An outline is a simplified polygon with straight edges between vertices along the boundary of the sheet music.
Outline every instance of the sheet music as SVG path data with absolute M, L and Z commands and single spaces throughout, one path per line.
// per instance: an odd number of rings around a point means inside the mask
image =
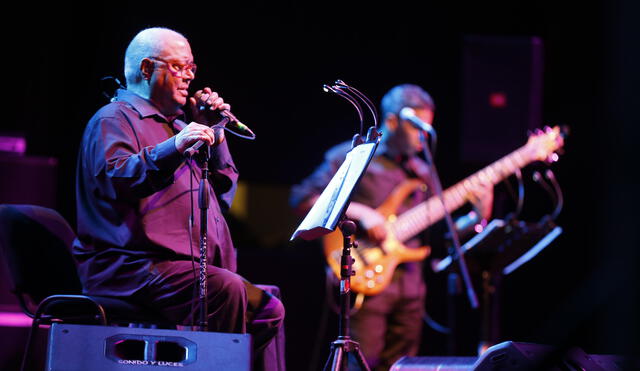
M 378 142 L 364 143 L 357 146 L 347 153 L 345 160 L 327 186 L 321 194 L 312 208 L 292 236 L 291 240 L 300 237 L 306 240 L 311 240 L 332 232 L 336 227 L 340 217 L 348 203 L 351 195 L 357 184 L 364 173 L 376 149 Z

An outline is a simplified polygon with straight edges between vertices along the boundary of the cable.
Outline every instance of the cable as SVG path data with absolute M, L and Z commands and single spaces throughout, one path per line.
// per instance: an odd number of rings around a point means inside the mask
M 423 321 L 431 328 L 437 332 L 444 334 L 451 334 L 451 329 L 443 325 L 442 325 L 436 321 L 425 311 L 425 313 L 423 317 Z
M 552 220 L 556 219 L 563 208 L 564 201 L 563 194 L 562 190 L 552 170 L 548 168 L 545 174 L 546 178 L 550 180 L 553 187 L 555 191 L 557 198 L 556 207 L 551 215 Z
M 100 80 L 102 87 L 102 93 L 105 97 L 111 101 L 113 101 L 115 97 L 115 93 L 117 89 L 126 89 L 126 87 L 122 84 L 118 78 L 111 76 L 104 76 Z M 107 83 L 111 83 L 112 86 L 106 87 Z M 109 92 L 106 92 L 108 88 Z
M 515 211 L 511 214 L 510 214 L 512 218 L 516 219 L 521 213 L 523 209 L 524 202 L 525 192 L 524 184 L 521 170 L 517 167 L 514 172 L 518 185 L 518 195 L 517 193 L 516 207 Z M 506 178 L 504 182 L 508 192 L 510 196 L 514 199 L 516 199 L 515 193 L 510 182 Z
M 540 172 L 536 170 L 532 175 L 533 180 L 543 188 L 548 194 L 552 200 L 552 201 L 554 205 L 554 210 L 556 210 L 559 202 L 558 197 L 555 190 L 549 184 L 544 178 Z

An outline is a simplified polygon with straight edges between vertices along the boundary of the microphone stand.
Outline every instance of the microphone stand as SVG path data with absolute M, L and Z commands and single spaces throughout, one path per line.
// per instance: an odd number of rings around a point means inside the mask
M 200 258 L 199 277 L 198 281 L 199 287 L 198 299 L 199 307 L 199 317 L 197 327 L 200 331 L 207 331 L 208 327 L 208 323 L 207 280 L 208 276 L 207 269 L 207 239 L 208 213 L 210 196 L 209 175 L 209 161 L 211 157 L 211 146 L 205 145 L 204 140 L 199 140 L 184 152 L 184 155 L 190 158 L 195 158 L 201 169 L 201 176 L 199 188 L 198 203 L 200 214 Z M 255 139 L 255 134 L 248 128 L 239 122 L 230 112 L 225 112 L 221 120 L 212 128 L 219 128 L 226 129 L 226 125 L 233 120 L 234 120 L 252 136 L 243 135 L 230 131 L 235 135 L 251 140 Z M 202 106 L 200 110 L 205 109 Z M 205 148 L 201 149 L 204 144 Z
M 455 251 L 455 256 L 453 258 L 458 260 L 460 270 L 467 292 L 471 307 L 476 310 L 479 307 L 478 300 L 469 275 L 464 256 L 452 217 L 446 206 L 441 184 L 431 152 L 423 130 L 420 130 L 420 138 L 424 145 L 424 155 L 430 169 L 431 177 L 436 193 L 440 200 L 442 205 L 447 225 L 450 232 Z
M 207 279 L 208 275 L 207 270 L 207 236 L 208 214 L 210 194 L 209 192 L 210 188 L 208 179 L 209 173 L 208 165 L 211 154 L 211 146 L 206 146 L 198 152 L 200 155 L 197 161 L 201 169 L 201 177 L 199 187 L 198 204 L 200 211 L 200 252 L 199 287 L 199 316 L 197 328 L 201 331 L 207 331 L 208 327 L 208 321 L 207 316 L 208 312 L 207 289 Z
M 355 234 L 356 230 L 356 224 L 352 221 L 345 218 L 346 208 L 338 225 L 343 235 L 343 248 L 341 258 L 341 266 L 339 292 L 340 296 L 340 307 L 338 333 L 338 337 L 331 345 L 331 353 L 324 367 L 323 371 L 346 371 L 349 367 L 349 355 L 352 355 L 361 370 L 369 371 L 370 370 L 360 349 L 359 343 L 353 340 L 350 335 L 350 277 L 355 274 L 352 268 L 354 260 L 350 253 L 351 248 L 357 248 L 357 241 L 351 241 L 351 236 Z

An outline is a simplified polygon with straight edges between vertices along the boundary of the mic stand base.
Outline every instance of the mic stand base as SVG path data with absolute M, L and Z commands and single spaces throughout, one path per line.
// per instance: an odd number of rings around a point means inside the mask
M 323 370 L 340 371 L 346 371 L 349 369 L 348 364 L 348 357 L 351 353 L 355 358 L 361 370 L 365 370 L 370 371 L 370 370 L 359 347 L 359 343 L 349 339 L 339 339 L 332 342 L 331 347 L 331 354 Z M 331 365 L 329 369 L 329 364 Z

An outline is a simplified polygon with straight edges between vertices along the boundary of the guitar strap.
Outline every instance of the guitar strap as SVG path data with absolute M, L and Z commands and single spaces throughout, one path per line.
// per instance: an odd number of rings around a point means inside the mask
M 426 192 L 424 188 L 417 188 L 408 199 L 408 206 L 414 206 L 422 202 L 432 195 L 429 172 L 429 168 L 426 162 L 421 159 L 417 156 L 408 156 L 406 155 L 392 156 L 387 153 L 383 153 L 382 156 L 390 162 L 394 163 L 402 169 L 408 178 L 414 178 L 422 180 L 427 187 Z

